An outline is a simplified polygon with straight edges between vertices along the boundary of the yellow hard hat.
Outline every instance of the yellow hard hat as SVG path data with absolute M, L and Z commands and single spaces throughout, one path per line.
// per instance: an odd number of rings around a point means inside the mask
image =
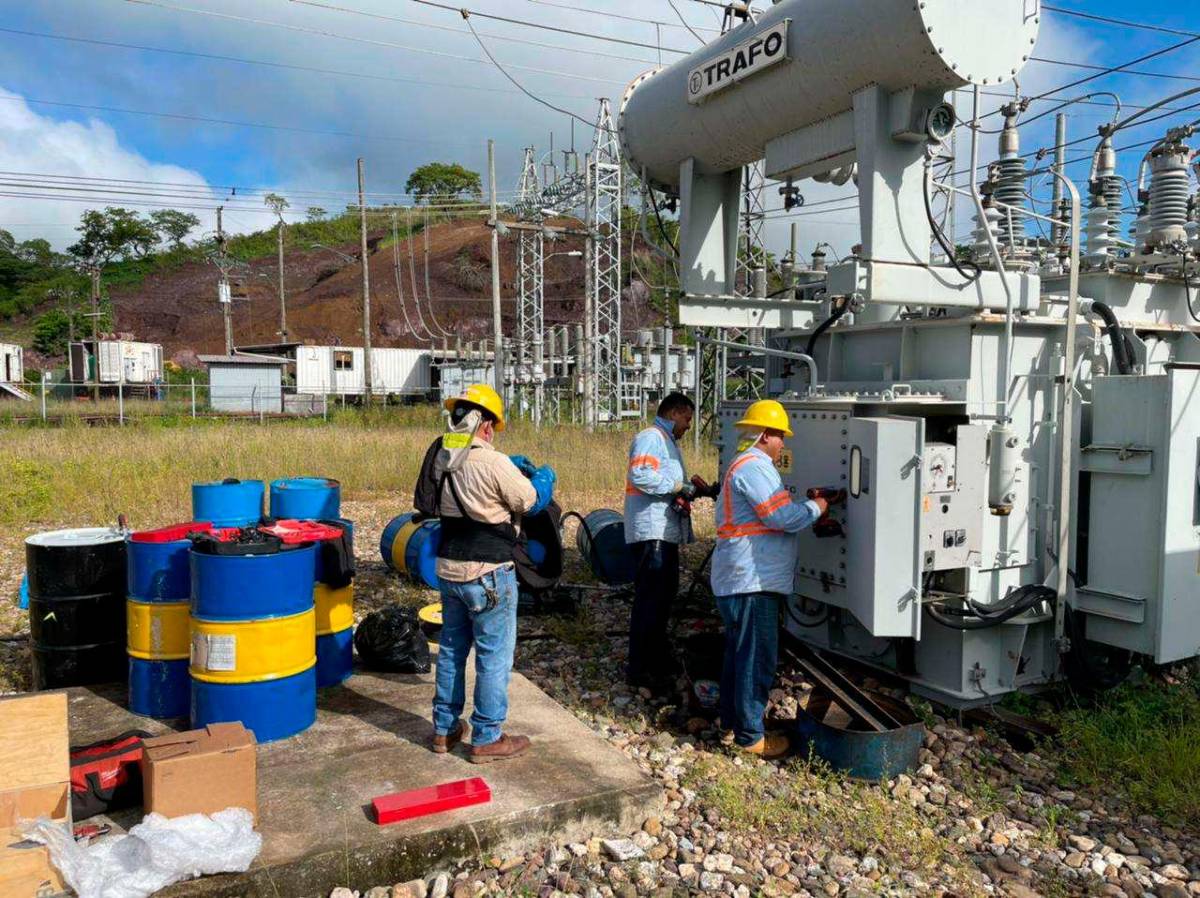
M 734 425 L 739 428 L 782 431 L 788 438 L 793 435 L 788 416 L 784 408 L 778 401 L 766 399 L 754 402 L 747 409 L 743 417 Z
M 444 405 L 446 410 L 453 411 L 454 407 L 460 403 L 466 403 L 477 406 L 492 414 L 496 419 L 495 431 L 503 431 L 505 424 L 504 409 L 502 399 L 490 385 L 481 383 L 468 386 L 462 394 L 445 400 Z

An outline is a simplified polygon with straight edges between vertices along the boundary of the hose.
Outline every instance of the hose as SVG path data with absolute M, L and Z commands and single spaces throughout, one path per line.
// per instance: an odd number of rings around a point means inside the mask
M 969 617 L 966 611 L 932 604 L 924 606 L 926 613 L 938 623 L 948 628 L 963 631 L 987 629 L 1007 622 L 1045 601 L 1052 601 L 1056 596 L 1055 591 L 1048 587 L 1036 584 L 1029 584 L 1018 588 L 1001 602 L 989 608 L 986 617 L 975 611 L 976 604 L 968 600 L 971 610 Z
M 810 336 L 805 349 L 805 355 L 812 357 L 818 338 L 843 316 L 850 307 L 850 301 L 849 297 L 845 297 L 840 304 L 835 304 L 831 315 L 819 325 Z
M 1127 375 L 1132 373 L 1132 367 L 1128 353 L 1129 346 L 1126 337 L 1116 316 L 1111 307 L 1102 302 L 1094 301 L 1091 308 L 1105 322 L 1105 330 L 1112 346 L 1113 358 L 1119 374 Z

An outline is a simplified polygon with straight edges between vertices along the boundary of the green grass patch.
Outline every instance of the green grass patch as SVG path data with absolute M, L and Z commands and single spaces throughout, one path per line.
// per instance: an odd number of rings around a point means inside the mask
M 1070 710 L 1060 717 L 1060 747 L 1064 768 L 1073 781 L 1086 786 L 1122 790 L 1138 811 L 1154 814 L 1170 824 L 1200 826 L 1200 694 L 1192 682 L 1167 685 L 1147 682 L 1125 685 L 1102 697 L 1094 707 Z

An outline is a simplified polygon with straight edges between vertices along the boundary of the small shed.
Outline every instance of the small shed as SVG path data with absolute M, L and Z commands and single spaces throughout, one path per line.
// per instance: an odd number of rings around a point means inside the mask
M 290 362 L 286 358 L 252 354 L 236 354 L 231 356 L 221 355 L 199 355 L 199 359 L 209 369 L 209 405 L 215 411 L 250 413 L 281 413 L 283 409 L 283 369 Z

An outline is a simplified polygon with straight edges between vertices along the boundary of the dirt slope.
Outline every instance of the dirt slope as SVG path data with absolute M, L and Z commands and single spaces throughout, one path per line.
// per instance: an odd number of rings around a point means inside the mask
M 439 224 L 430 229 L 427 292 L 424 237 L 420 232 L 394 249 L 388 232 L 380 230 L 369 235 L 369 267 L 372 301 L 372 343 L 377 346 L 428 346 L 432 338 L 471 341 L 491 337 L 490 232 L 482 222 L 458 222 Z M 165 356 L 185 358 L 193 352 L 208 353 L 223 351 L 222 317 L 216 299 L 217 270 L 207 263 L 190 263 L 178 269 L 153 275 L 138 286 L 113 290 L 118 330 L 164 346 Z M 361 266 L 356 262 L 348 264 L 327 249 L 285 251 L 285 277 L 289 339 L 311 343 L 361 345 Z M 234 338 L 238 346 L 278 342 L 279 314 L 274 256 L 253 261 L 235 285 Z M 583 249 L 579 238 L 565 238 L 546 245 L 546 324 L 583 322 L 583 259 L 556 254 Z M 511 329 L 515 305 L 516 244 L 512 236 L 501 242 L 501 276 L 505 330 Z M 627 291 L 623 329 L 631 330 L 650 322 L 640 290 Z M 346 255 L 358 255 L 357 242 L 334 247 Z M 414 284 L 420 299 L 420 316 L 413 304 Z M 399 257 L 399 294 L 395 260 Z

